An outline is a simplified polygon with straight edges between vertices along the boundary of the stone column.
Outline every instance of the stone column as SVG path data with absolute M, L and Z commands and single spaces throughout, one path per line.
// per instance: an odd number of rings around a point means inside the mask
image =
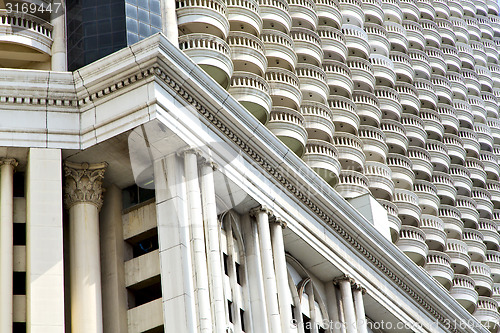
M 52 35 L 53 39 L 52 49 L 51 66 L 51 71 L 67 71 L 67 61 L 66 28 L 66 5 L 65 0 L 60 0 L 52 3 L 51 23 L 53 27 Z M 59 2 L 62 5 L 58 6 Z
M 281 320 L 282 332 L 290 332 L 292 328 L 291 324 L 292 322 L 291 308 L 290 289 L 288 283 L 288 277 L 283 236 L 283 232 L 282 230 L 286 228 L 286 222 L 279 218 L 275 218 L 272 220 L 271 229 L 274 263 L 276 275 L 277 288 L 279 304 L 279 308 Z
M 339 325 L 343 322 L 340 316 L 339 309 L 340 311 L 340 303 L 338 297 L 337 298 L 338 289 L 335 283 L 331 282 L 326 284 L 327 309 L 328 309 L 329 318 L 333 323 L 331 333 L 343 333 L 345 330 Z
M 357 333 L 356 318 L 352 291 L 351 286 L 353 282 L 351 278 L 347 277 L 344 277 L 337 280 L 340 290 L 341 294 L 341 300 L 344 314 L 346 330 L 347 333 Z
M 0 237 L 0 332 L 12 332 L 13 322 L 13 179 L 14 169 L 17 165 L 16 159 L 2 159 L 0 162 Z
M 99 235 L 99 211 L 103 204 L 102 191 L 102 182 L 107 165 L 105 162 L 96 164 L 65 162 L 64 169 L 66 178 L 65 199 L 66 206 L 69 211 L 70 225 L 70 279 L 71 301 L 71 327 L 73 333 L 103 333 L 102 308 L 101 277 Z
M 269 221 L 269 216 L 273 213 L 266 207 L 261 206 L 252 210 L 251 213 L 256 217 L 259 237 L 259 242 L 261 254 L 266 305 L 268 316 L 270 333 L 281 333 L 281 322 L 278 303 L 277 287 L 276 282 L 276 277 L 274 269 L 273 250 L 271 240 Z
M 363 295 L 365 292 L 364 288 L 362 288 L 359 284 L 355 284 L 353 289 L 353 293 L 354 303 L 356 315 L 356 320 L 358 331 L 360 333 L 367 333 L 367 325 L 365 312 L 363 299 Z
M 175 0 L 161 0 L 162 16 L 163 27 L 163 32 L 171 43 L 178 47 L 178 29 L 177 20 L 176 5 Z

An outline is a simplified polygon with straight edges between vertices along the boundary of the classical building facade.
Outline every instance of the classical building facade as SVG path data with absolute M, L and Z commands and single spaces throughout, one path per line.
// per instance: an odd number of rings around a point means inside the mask
M 500 118 L 500 9 L 494 0 L 175 0 L 62 1 L 0 1 L 0 332 L 60 333 L 143 332 L 351 333 L 360 332 L 497 332 L 500 328 Z

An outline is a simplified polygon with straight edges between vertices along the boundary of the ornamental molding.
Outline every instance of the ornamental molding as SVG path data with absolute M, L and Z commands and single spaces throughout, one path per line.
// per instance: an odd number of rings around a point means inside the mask
M 64 172 L 66 181 L 65 192 L 65 204 L 68 209 L 79 203 L 87 203 L 95 205 L 99 211 L 101 209 L 103 202 L 103 192 L 102 181 L 108 164 L 105 162 L 95 164 L 83 163 L 75 163 L 66 161 L 64 164 Z

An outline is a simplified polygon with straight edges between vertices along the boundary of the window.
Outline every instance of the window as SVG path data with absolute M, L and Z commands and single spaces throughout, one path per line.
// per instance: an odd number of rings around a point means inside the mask
M 139 204 L 146 202 L 150 200 L 154 200 L 155 196 L 155 191 L 150 189 L 141 188 L 134 184 L 134 185 L 128 187 L 122 190 L 123 210 Z

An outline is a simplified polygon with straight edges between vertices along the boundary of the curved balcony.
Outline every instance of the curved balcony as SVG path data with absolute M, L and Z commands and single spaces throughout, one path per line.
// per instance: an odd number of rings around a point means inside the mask
M 486 1 L 488 9 L 488 14 L 491 15 L 498 15 L 499 13 L 499 6 L 496 1 L 492 0 L 488 0 Z
M 418 200 L 418 196 L 413 192 L 409 190 L 402 189 L 396 188 L 394 192 L 394 197 L 393 202 L 398 208 L 398 215 L 404 225 L 418 226 L 420 222 L 421 214 L 421 209 Z
M 268 65 L 266 57 L 264 53 L 264 43 L 258 38 L 246 32 L 230 32 L 228 37 L 227 42 L 231 50 L 231 57 L 235 71 L 241 71 L 250 72 L 262 76 L 265 72 Z
M 486 171 L 485 173 L 484 169 L 484 165 L 479 159 L 471 157 L 466 157 L 465 161 L 464 166 L 469 169 L 471 177 L 471 179 L 473 182 L 474 186 L 478 186 L 481 187 L 485 186 L 487 177 Z
M 375 77 L 375 81 L 377 85 L 381 86 L 385 86 L 393 88 L 396 82 L 396 75 L 393 62 L 387 57 L 383 55 L 371 54 L 369 59 L 372 65 L 373 72 Z
M 399 238 L 399 233 L 401 229 L 401 221 L 398 216 L 398 208 L 393 202 L 381 199 L 377 199 L 377 200 L 387 211 L 389 226 L 393 243 L 396 243 Z
M 437 194 L 440 199 L 441 204 L 448 204 L 453 205 L 455 202 L 457 193 L 457 189 L 454 186 L 454 181 L 451 175 L 447 173 L 436 171 L 434 171 L 432 177 L 432 183 L 436 186 Z
M 499 119 L 495 117 L 488 117 L 487 119 L 487 123 L 490 128 L 491 134 L 493 138 L 494 142 L 494 144 L 500 144 L 500 119 Z
M 482 91 L 481 94 L 482 100 L 483 98 L 485 108 L 487 113 L 487 117 L 491 117 L 496 118 L 498 117 L 498 100 L 496 96 L 493 93 L 485 91 Z
M 474 119 L 474 117 L 470 108 L 470 104 L 466 101 L 460 100 L 455 99 L 452 105 L 455 110 L 455 112 L 460 124 L 460 127 L 470 129 L 473 127 Z
M 424 267 L 426 271 L 447 289 L 451 288 L 451 283 L 453 279 L 454 273 L 451 267 L 451 261 L 450 257 L 446 254 L 442 252 L 438 251 L 429 250 L 426 263 Z
M 495 299 L 488 297 L 479 296 L 476 309 L 473 315 L 484 327 L 493 332 L 497 331 L 499 326 L 500 318 L 500 314 L 498 311 L 498 303 Z
M 487 64 L 497 64 L 499 60 L 499 52 L 497 48 L 496 43 L 492 40 L 483 39 L 482 41 L 484 46 L 487 57 Z
M 323 58 L 323 51 L 321 45 L 321 40 L 318 34 L 310 29 L 294 27 L 291 31 L 290 35 L 293 41 L 295 53 L 297 54 L 298 62 L 312 64 L 317 66 L 321 66 Z
M 375 85 L 375 78 L 373 74 L 372 64 L 368 60 L 358 57 L 348 56 L 346 63 L 349 68 L 351 72 L 351 77 L 354 84 L 355 89 L 368 91 L 373 92 Z
M 456 45 L 458 52 L 460 59 L 461 57 L 462 65 L 462 69 L 466 69 L 473 70 L 475 65 L 475 60 L 473 54 L 472 48 L 467 44 L 461 42 L 457 42 Z
M 340 29 L 342 22 L 342 15 L 339 8 L 339 2 L 336 0 L 316 0 L 316 9 L 318 17 L 319 25 L 321 25 L 335 28 Z
M 475 132 L 476 132 L 481 149 L 481 150 L 492 151 L 493 149 L 493 138 L 491 134 L 490 128 L 486 124 L 480 123 L 475 123 L 474 128 Z
M 436 111 L 430 109 L 422 108 L 419 114 L 424 124 L 424 128 L 427 133 L 429 139 L 437 140 L 441 140 L 444 134 L 444 128 L 440 114 Z
M 464 12 L 463 7 L 460 0 L 449 0 L 448 3 L 448 5 L 450 9 L 450 16 L 459 18 L 463 17 Z
M 492 298 L 496 300 L 498 302 L 500 302 L 500 283 L 494 283 L 492 295 Z
M 470 197 L 459 195 L 457 195 L 455 205 L 459 210 L 461 214 L 462 221 L 464 222 L 464 226 L 468 228 L 477 228 L 478 221 L 479 217 L 479 213 L 476 207 L 476 201 Z
M 451 71 L 458 73 L 460 72 L 461 68 L 461 60 L 458 54 L 458 51 L 456 47 L 451 45 L 447 45 L 443 44 L 441 47 L 441 52 L 442 50 L 444 58 L 447 68 L 447 74 Z
M 328 103 L 333 115 L 332 119 L 334 123 L 336 130 L 353 134 L 357 133 L 360 123 L 359 117 L 356 111 L 356 106 L 352 100 L 339 96 L 330 96 Z
M 314 65 L 299 63 L 296 68 L 296 74 L 299 80 L 300 87 L 301 93 L 302 91 L 303 100 L 312 101 L 323 103 L 326 103 L 329 95 L 329 88 L 326 82 L 326 75 L 324 71 L 319 67 Z
M 340 195 L 346 199 L 354 198 L 364 194 L 369 193 L 368 184 L 368 180 L 366 176 L 359 172 L 354 171 L 350 170 L 341 170 L 339 177 L 339 182 L 336 186 L 335 189 Z
M 494 206 L 494 209 L 500 209 L 500 182 L 496 180 L 487 179 L 486 188 L 491 195 L 491 200 Z
M 496 158 L 500 160 L 500 145 L 496 144 L 494 144 L 493 151 L 493 153 L 498 157 Z
M 444 226 L 443 222 L 439 217 L 432 215 L 422 214 L 421 220 L 420 229 L 424 231 L 427 245 L 430 250 L 444 251 L 446 242 L 446 234 L 444 230 Z
M 451 260 L 451 264 L 455 274 L 467 274 L 470 269 L 471 259 L 467 251 L 468 251 L 467 244 L 461 240 L 455 239 L 448 239 L 446 243 L 446 248 L 445 253 L 449 256 Z M 474 290 L 474 287 L 471 289 Z
M 433 0 L 432 2 L 435 9 L 436 15 L 436 20 L 439 19 L 449 19 L 450 13 L 450 9 L 449 4 L 447 0 Z
M 452 89 L 450 81 L 445 77 L 440 75 L 432 75 L 431 78 L 431 83 L 434 85 L 437 97 L 438 97 L 438 102 L 440 103 L 451 104 L 453 97 Z
M 485 261 L 486 246 L 483 242 L 483 236 L 481 232 L 477 230 L 469 228 L 464 228 L 462 236 L 462 240 L 467 244 L 468 252 L 470 256 L 472 261 L 471 266 L 475 263 L 481 262 L 481 263 Z M 472 266 L 471 268 L 471 274 L 472 272 Z
M 361 125 L 359 129 L 358 135 L 361 140 L 363 144 L 363 151 L 365 154 L 367 161 L 385 162 L 388 152 L 388 147 L 385 141 L 386 137 L 383 131 L 379 128 L 367 125 Z
M 447 240 L 455 239 L 459 241 L 462 237 L 462 234 L 464 226 L 463 222 L 461 220 L 461 216 L 460 212 L 456 207 L 443 204 L 441 204 L 439 210 L 438 215 L 444 223 L 444 229 L 447 234 Z
M 364 169 L 366 158 L 362 148 L 362 142 L 360 138 L 352 134 L 343 132 L 335 132 L 333 139 L 333 145 L 337 148 L 339 160 L 343 169 L 348 170 L 352 170 L 360 172 Z
M 429 56 L 423 51 L 415 49 L 410 49 L 408 52 L 415 74 L 415 78 L 429 79 L 431 75 L 432 70 L 430 64 Z
M 355 25 L 359 27 L 363 27 L 364 18 L 364 14 L 362 6 L 362 2 L 359 0 L 340 0 L 339 5 L 343 20 L 343 24 L 350 24 Z
M 493 29 L 495 37 L 498 36 L 500 36 L 500 19 L 498 15 L 494 14 L 489 14 L 488 16 L 490 20 L 491 25 Z
M 340 170 L 340 164 L 338 160 L 338 154 L 336 148 L 330 143 L 320 140 L 309 139 L 307 142 L 305 154 L 302 158 L 306 164 L 319 174 L 326 182 L 333 186 L 335 186 L 338 182 Z
M 487 61 L 487 57 L 483 43 L 479 41 L 470 40 L 472 41 L 469 41 L 469 45 L 473 51 L 473 55 L 475 59 L 475 64 L 481 66 L 486 66 Z
M 478 21 L 479 28 L 481 32 L 481 35 L 482 39 L 493 39 L 494 33 L 491 23 L 488 17 L 486 16 L 477 15 L 476 17 Z
M 233 64 L 231 58 L 230 46 L 221 38 L 211 35 L 203 33 L 195 33 L 193 34 L 184 35 L 179 37 L 179 48 L 188 56 L 218 83 L 225 88 L 229 87 L 231 77 L 233 73 Z
M 500 282 L 500 252 L 496 250 L 487 250 L 486 253 L 486 258 L 485 263 L 489 266 L 491 271 L 491 275 L 495 283 L 495 284 L 499 282 Z M 493 294 L 497 293 L 497 296 L 500 296 L 500 292 L 495 293 L 497 292 L 495 291 L 500 291 L 494 286 L 493 290 Z
M 470 277 L 465 275 L 459 274 L 455 274 L 452 282 L 452 286 L 450 290 L 451 296 L 468 311 L 472 314 L 475 310 L 478 299 L 478 294 L 475 290 L 475 284 L 474 280 Z
M 289 12 L 291 16 L 292 20 L 292 27 L 302 27 L 313 30 L 317 30 L 316 29 L 318 22 L 318 16 L 316 10 L 316 3 L 312 0 L 289 0 Z
M 425 235 L 421 229 L 411 226 L 403 225 L 400 232 L 400 237 L 396 245 L 399 249 L 403 252 L 414 262 L 420 266 L 424 266 L 428 252 L 428 248 L 425 242 Z
M 400 1 L 394 0 L 382 0 L 382 7 L 384 15 L 383 18 L 386 21 L 398 22 L 399 23 L 401 22 L 403 18 L 403 14 L 402 10 L 400 6 Z
M 450 17 L 450 20 L 453 26 L 453 29 L 455 33 L 456 39 L 456 43 L 459 43 L 458 42 L 467 44 L 469 41 L 469 34 L 468 27 L 466 23 L 462 18 L 463 17 Z
M 368 36 L 366 32 L 361 28 L 357 26 L 349 24 L 344 24 L 342 27 L 342 32 L 344 33 L 346 41 L 346 45 L 348 49 L 348 56 L 359 57 L 364 59 L 368 59 L 370 50 L 370 46 L 368 42 Z
M 426 43 L 425 39 L 421 25 L 417 22 L 407 20 L 403 20 L 402 23 L 403 26 L 406 31 L 406 36 L 408 40 L 408 48 L 416 50 L 424 50 Z
M 417 5 L 415 0 L 400 0 L 400 7 L 403 13 L 403 17 L 405 20 L 418 21 L 420 17 L 420 10 Z
M 419 205 L 422 210 L 422 214 L 427 214 L 436 215 L 440 204 L 439 196 L 438 198 L 436 186 L 430 182 L 423 180 L 418 180 L 418 179 L 414 181 L 413 190 L 417 195 L 419 199 Z
M 422 107 L 430 108 L 432 109 L 436 109 L 438 101 L 438 96 L 437 96 L 435 87 L 429 80 L 425 79 L 415 79 L 414 85 L 417 88 Z
M 383 119 L 399 120 L 401 116 L 402 112 L 402 106 L 400 102 L 400 97 L 396 90 L 388 87 L 383 87 L 377 86 L 375 89 L 375 97 L 379 100 L 379 104 L 382 114 Z
M 475 289 L 480 296 L 488 296 L 488 297 L 492 295 L 493 281 L 491 277 L 491 271 L 488 265 L 482 262 L 476 262 L 472 259 L 471 266 L 469 276 L 474 280 L 475 284 Z
M 326 141 L 331 142 L 335 131 L 335 128 L 332 119 L 332 111 L 327 105 L 320 103 L 309 101 L 303 101 L 300 109 L 302 114 L 304 118 L 304 126 L 307 132 L 307 137 L 310 139 L 322 140 Z
M 429 152 L 421 147 L 410 146 L 408 149 L 408 158 L 412 161 L 413 169 L 416 179 L 430 180 L 432 176 L 433 168 L 431 161 Z
M 330 95 L 335 95 L 347 97 L 351 97 L 352 95 L 354 84 L 351 78 L 351 72 L 348 66 L 341 62 L 333 60 L 324 60 L 323 63 L 323 69 L 326 74 L 326 82 L 330 89 Z
M 433 169 L 436 171 L 448 172 L 449 167 L 451 162 L 450 156 L 448 155 L 447 146 L 443 142 L 435 140 L 429 139 L 425 143 L 425 148 L 429 153 L 431 158 L 431 162 L 433 165 Z
M 408 41 L 406 33 L 406 29 L 400 24 L 396 22 L 384 21 L 384 26 L 387 31 L 387 35 L 391 46 L 391 50 L 406 53 L 408 49 Z
M 493 219 L 492 217 L 493 221 L 497 224 L 497 228 L 499 232 L 500 230 L 500 209 L 494 209 L 493 212 Z
M 398 154 L 394 154 L 390 153 L 387 158 L 387 164 L 391 170 L 391 175 L 395 188 L 409 190 L 413 190 L 413 184 L 415 180 L 415 176 L 412 169 L 412 163 L 410 159 L 405 156 Z
M 374 94 L 365 91 L 359 90 L 354 90 L 353 95 L 353 100 L 356 105 L 357 109 L 357 113 L 360 119 L 361 125 L 369 125 L 378 127 L 380 123 L 382 116 L 382 112 L 380 109 L 378 100 Z
M 486 245 L 488 250 L 498 250 L 500 242 L 500 235 L 497 229 L 496 223 L 490 219 L 480 218 L 479 223 L 478 230 L 483 234 L 483 240 Z
M 476 65 L 476 74 L 477 72 L 479 82 L 481 86 L 481 93 L 486 92 L 490 92 L 490 94 L 493 90 L 493 82 L 492 75 L 488 68 L 478 65 Z
M 488 7 L 486 1 L 487 0 L 472 0 L 473 4 L 476 8 L 476 16 L 486 16 L 488 12 Z
M 467 28 L 469 32 L 469 41 L 474 40 L 479 41 L 481 38 L 481 32 L 479 28 L 478 22 L 476 17 L 470 16 L 464 16 L 463 18 L 466 24 L 467 24 Z
M 395 88 L 400 97 L 400 100 L 404 113 L 413 114 L 418 115 L 420 108 L 420 100 L 418 97 L 418 92 L 414 85 L 409 83 L 397 81 Z
M 369 188 L 372 194 L 375 198 L 380 199 L 392 200 L 394 192 L 394 184 L 391 178 L 391 170 L 386 164 L 378 162 L 371 161 L 367 161 L 365 166 L 364 173 L 368 180 Z
M 260 15 L 263 21 L 263 27 L 267 29 L 271 28 L 286 33 L 290 31 L 292 25 L 292 21 L 291 17 L 289 13 L 289 8 L 288 1 L 284 0 L 259 0 Z
M 441 36 L 442 45 L 455 45 L 456 40 L 456 36 L 452 24 L 447 17 L 446 19 L 440 18 L 436 18 L 435 22 L 437 23 L 439 33 Z M 438 3 L 435 0 L 434 3 Z
M 450 165 L 449 173 L 453 179 L 453 183 L 458 195 L 470 196 L 472 189 L 473 185 L 472 181 L 470 177 L 470 170 L 465 167 L 461 165 L 455 164 Z
M 471 96 L 468 96 L 467 100 L 471 108 L 472 114 L 473 114 L 475 123 L 486 123 L 487 114 L 484 102 L 481 97 L 475 96 L 469 95 Z
M 446 77 L 449 81 L 451 86 L 451 90 L 453 95 L 453 98 L 456 99 L 465 100 L 467 97 L 468 90 L 463 76 L 459 73 L 452 72 L 448 71 Z
M 259 5 L 256 0 L 229 0 L 227 3 L 227 14 L 228 20 L 230 24 L 230 31 L 236 31 L 247 32 L 256 35 L 258 35 L 262 29 L 263 24 L 262 19 L 260 15 Z
M 441 42 L 442 42 L 441 36 L 439 32 L 438 25 L 434 21 L 426 19 L 420 19 L 419 22 L 422 28 L 422 32 L 424 36 L 425 40 L 426 46 L 430 46 L 438 48 L 441 46 Z
M 454 107 L 446 104 L 438 104 L 437 111 L 439 113 L 444 129 L 444 133 L 449 134 L 457 134 L 459 129 L 459 121 L 457 117 L 456 112 Z
M 235 72 L 232 77 L 230 86 L 228 92 L 262 123 L 266 125 L 271 110 L 272 102 L 269 92 L 269 84 L 261 77 L 252 73 L 244 72 Z
M 270 94 L 274 105 L 287 107 L 298 110 L 302 101 L 302 94 L 299 85 L 299 80 L 295 74 L 290 71 L 279 68 L 275 68 L 269 67 L 266 72 L 265 78 L 269 84 L 270 88 Z
M 197 0 L 176 0 L 177 23 L 180 31 L 184 33 L 201 33 L 214 36 L 225 39 L 227 37 L 229 30 L 229 22 L 227 18 L 227 6 L 225 1 L 219 0 L 211 0 L 207 1 Z
M 476 202 L 476 207 L 481 217 L 486 218 L 491 218 L 493 211 L 493 204 L 491 201 L 491 195 L 486 189 L 479 187 L 473 187 L 471 196 Z
M 480 153 L 480 161 L 483 163 L 484 169 L 487 175 L 487 178 L 493 180 L 497 180 L 499 179 L 500 171 L 500 167 L 499 165 L 497 156 L 493 153 L 489 151 L 485 151 L 481 150 Z
M 401 121 L 405 127 L 407 136 L 409 140 L 409 145 L 411 146 L 424 147 L 425 143 L 427 139 L 427 134 L 424 128 L 424 124 L 422 120 L 419 116 L 404 113 L 402 116 Z
M 446 63 L 444 59 L 444 54 L 442 50 L 431 46 L 427 46 L 425 49 L 425 53 L 427 54 L 429 58 L 429 62 L 431 66 L 432 71 L 432 75 L 445 75 L 447 71 L 447 67 Z
M 379 0 L 362 0 L 362 7 L 364 14 L 364 21 L 366 22 L 379 24 L 383 24 L 384 18 L 384 11 L 382 7 L 382 2 Z
M 419 16 L 431 20 L 435 19 L 436 15 L 435 9 L 433 5 L 433 2 L 429 0 L 417 0 L 416 2 L 417 6 L 419 8 L 421 15 Z
M 388 119 L 383 119 L 380 125 L 381 130 L 385 133 L 386 141 L 388 147 L 390 152 L 405 155 L 408 148 L 408 139 L 406 135 L 406 130 L 404 126 L 400 122 Z
M 388 38 L 387 31 L 382 25 L 371 23 L 364 23 L 364 29 L 367 34 L 368 38 L 368 42 L 370 46 L 370 54 L 378 54 L 388 56 L 390 49 L 390 43 Z
M 321 40 L 321 44 L 323 49 L 324 55 L 324 59 L 335 60 L 342 62 L 346 60 L 348 51 L 345 42 L 345 37 L 341 31 L 335 28 L 328 26 L 319 26 L 317 32 Z
M 304 118 L 300 112 L 289 108 L 276 106 L 271 111 L 269 123 L 267 124 L 267 128 L 275 135 L 289 148 L 298 156 L 301 157 L 304 153 L 308 136 L 304 124 Z
M 297 61 L 297 56 L 294 50 L 293 40 L 285 33 L 272 29 L 265 29 L 260 33 L 260 38 L 264 45 L 264 53 L 267 59 L 268 65 L 270 67 L 280 67 L 294 72 Z
M 459 137 L 461 138 L 463 145 L 466 150 L 468 156 L 470 157 L 479 156 L 480 145 L 478 139 L 476 132 L 473 130 L 461 127 L 459 131 Z
M 393 63 L 398 82 L 395 84 L 404 83 L 412 83 L 415 76 L 415 73 L 413 68 L 411 58 L 407 54 L 395 51 L 391 51 L 389 54 L 389 58 Z

